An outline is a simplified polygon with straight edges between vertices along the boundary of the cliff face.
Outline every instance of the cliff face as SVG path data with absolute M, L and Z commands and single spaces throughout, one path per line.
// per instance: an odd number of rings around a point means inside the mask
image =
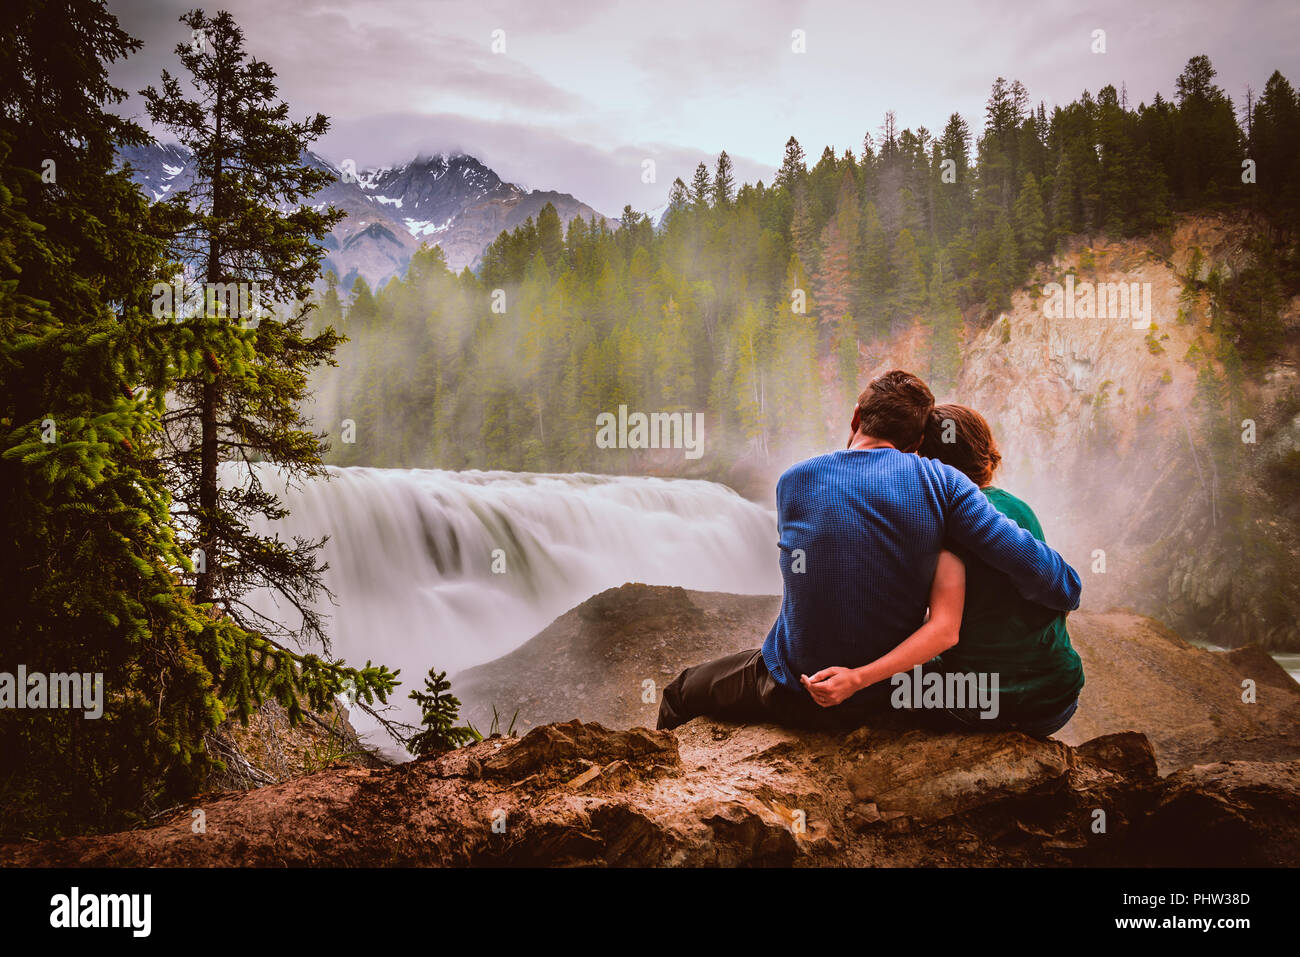
M 1041 517 L 1049 539 L 1082 572 L 1086 608 L 1128 607 L 1168 622 L 1181 633 L 1227 647 L 1256 641 L 1272 648 L 1300 647 L 1300 589 L 1296 584 L 1300 542 L 1295 480 L 1277 468 L 1300 449 L 1300 383 L 1294 361 L 1300 334 L 1300 301 L 1291 300 L 1281 310 L 1288 345 L 1283 358 L 1238 369 L 1226 368 L 1211 321 L 1214 305 L 1208 292 L 1187 287 L 1182 277 L 1233 276 L 1250 263 L 1253 228 L 1247 223 L 1203 217 L 1183 219 L 1168 239 L 1079 245 L 1039 271 L 1006 311 L 967 339 L 959 381 L 938 399 L 977 407 L 990 420 L 1005 457 L 997 483 L 1028 500 Z M 1075 284 L 1135 283 L 1149 292 L 1151 329 L 1134 329 L 1132 319 L 1103 315 L 1056 315 L 1043 291 L 1049 283 L 1065 284 L 1069 275 Z M 891 367 L 928 368 L 928 339 L 918 327 L 873 363 L 873 373 Z
M 521 712 L 522 738 L 496 736 L 467 748 L 384 769 L 341 766 L 251 791 L 209 794 L 148 830 L 33 844 L 0 845 L 0 865 L 227 866 L 486 865 L 1160 865 L 1297 865 L 1300 859 L 1300 689 L 1265 655 L 1251 648 L 1226 654 L 1197 650 L 1149 621 L 1128 615 L 1075 615 L 1070 622 L 1089 675 L 1078 717 L 1055 740 L 1039 741 L 1017 733 L 935 734 L 909 728 L 890 715 L 844 736 L 695 720 L 671 732 L 647 731 L 661 684 L 689 661 L 751 645 L 770 619 L 776 600 L 627 585 L 584 602 L 514 653 L 462 675 L 457 691 Z M 1240 702 L 1242 676 L 1255 677 L 1258 703 Z

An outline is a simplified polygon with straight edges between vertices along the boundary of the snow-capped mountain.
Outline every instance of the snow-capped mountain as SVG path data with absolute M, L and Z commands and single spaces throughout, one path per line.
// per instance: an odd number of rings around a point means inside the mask
M 183 146 L 176 144 L 156 144 L 145 146 L 127 146 L 118 151 L 121 162 L 130 164 L 133 170 L 133 178 L 149 198 L 155 201 L 166 199 L 173 192 L 188 188 L 193 182 L 187 171 L 191 158 L 190 152 Z
M 422 243 L 441 247 L 451 269 L 476 268 L 484 249 L 501 231 L 511 229 L 539 213 L 549 201 L 566 224 L 575 217 L 602 217 L 600 213 L 565 192 L 526 190 L 505 181 L 476 158 L 463 154 L 421 156 L 399 166 L 359 169 L 341 168 L 312 153 L 305 153 L 303 161 L 333 174 L 336 180 L 312 197 L 312 206 L 333 205 L 348 214 L 323 241 L 328 253 L 323 266 L 339 275 L 341 289 L 347 291 L 359 275 L 375 288 L 405 271 L 412 255 Z M 152 200 L 163 200 L 191 185 L 191 155 L 182 145 L 156 145 L 124 149 L 120 158 L 131 166 L 133 178 Z

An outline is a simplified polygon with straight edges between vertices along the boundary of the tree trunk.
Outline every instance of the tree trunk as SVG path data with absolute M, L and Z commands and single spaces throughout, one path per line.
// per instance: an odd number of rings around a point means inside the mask
M 201 429 L 199 495 L 199 538 L 203 556 L 203 571 L 197 576 L 196 601 L 201 604 L 213 601 L 216 566 L 216 548 L 215 519 L 218 503 L 217 472 L 217 401 L 218 389 L 216 381 L 205 381 L 202 390 L 200 414 Z
M 196 585 L 196 601 L 201 604 L 214 601 L 218 567 L 216 532 L 216 518 L 219 502 L 217 478 L 218 450 L 217 408 L 220 392 L 219 374 L 220 368 L 209 349 L 200 400 L 199 543 L 203 553 L 203 571 L 198 575 Z M 216 154 L 212 184 L 212 218 L 205 278 L 208 283 L 221 282 L 220 244 L 218 232 L 220 228 L 222 159 L 222 122 L 224 107 L 223 84 L 218 80 L 214 105 L 214 150 Z M 208 318 L 209 297 L 205 288 L 203 312 L 205 323 Z

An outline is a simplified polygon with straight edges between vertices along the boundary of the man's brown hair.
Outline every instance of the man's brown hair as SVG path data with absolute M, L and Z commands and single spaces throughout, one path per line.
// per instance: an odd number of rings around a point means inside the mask
M 965 474 L 981 489 L 990 485 L 1001 460 L 1001 455 L 988 423 L 980 413 L 968 407 L 955 404 L 936 405 L 929 418 L 919 453 L 923 456 L 936 459 L 952 466 Z
M 902 451 L 914 451 L 921 441 L 930 413 L 934 406 L 934 397 L 930 390 L 920 378 L 902 370 L 895 369 L 885 373 L 872 381 L 859 396 L 855 415 L 858 433 L 887 441 Z

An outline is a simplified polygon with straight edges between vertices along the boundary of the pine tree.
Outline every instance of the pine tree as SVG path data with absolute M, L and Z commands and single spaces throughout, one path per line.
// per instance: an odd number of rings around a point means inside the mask
M 841 408 L 850 408 L 861 391 L 858 383 L 860 354 L 860 347 L 855 325 L 850 315 L 844 314 L 835 322 L 833 340 L 838 382 L 836 392 L 839 398 L 837 405 Z
M 893 291 L 893 268 L 891 262 L 891 245 L 874 202 L 867 202 L 862 225 L 861 264 L 860 270 L 862 293 L 860 315 L 872 340 L 878 341 L 887 334 L 890 315 L 890 301 Z
M 379 304 L 364 277 L 358 276 L 352 286 L 347 314 L 347 325 L 364 328 L 378 324 L 381 320 L 381 312 Z
M 668 203 L 663 218 L 663 224 L 666 229 L 670 230 L 675 227 L 677 219 L 689 208 L 691 200 L 686 185 L 681 178 L 677 176 L 670 187 Z
M 313 602 L 321 588 L 315 542 L 287 543 L 250 533 L 247 522 L 255 515 L 278 519 L 284 511 L 275 493 L 264 488 L 256 471 L 248 467 L 237 485 L 222 487 L 218 463 L 268 458 L 298 477 L 316 474 L 320 465 L 320 442 L 305 428 L 296 405 L 304 392 L 306 372 L 330 358 L 339 336 L 329 328 L 308 339 L 303 334 L 306 309 L 296 304 L 307 299 L 324 251 L 316 244 L 343 213 L 317 211 L 301 203 L 330 181 L 329 173 L 298 163 L 301 154 L 329 125 L 320 114 L 302 123 L 287 122 L 287 105 L 277 102 L 273 70 L 245 53 L 243 33 L 227 13 L 211 19 L 195 10 L 180 18 L 202 42 L 178 44 L 176 52 L 200 98 L 188 99 L 179 80 L 164 70 L 160 89 L 143 90 L 149 115 L 194 152 L 194 185 L 166 203 L 177 224 L 172 254 L 206 284 L 241 290 L 240 315 L 207 297 L 198 313 L 181 320 L 192 337 L 197 367 L 184 370 L 177 392 L 181 403 L 168 417 L 173 488 L 203 559 L 196 573 L 196 597 L 246 626 L 290 636 L 284 627 L 249 607 L 243 596 L 256 587 L 270 587 L 286 596 L 304 619 L 298 637 L 324 640 Z M 257 311 L 275 313 L 277 306 L 284 315 L 262 322 Z
M 935 162 L 932 175 L 941 181 L 934 187 L 936 207 L 936 228 L 941 242 L 950 241 L 962 224 L 962 215 L 967 211 L 972 187 L 969 150 L 971 134 L 967 122 L 957 113 L 952 113 L 949 118 L 940 137 L 935 146 Z M 943 164 L 947 159 L 952 162 L 950 181 L 945 180 Z
M 1012 290 L 1019 284 L 1022 275 L 1021 256 L 1010 221 L 1006 216 L 1000 214 L 994 230 L 998 245 L 996 259 L 992 266 L 992 281 L 989 287 L 988 309 L 996 312 L 1010 307 Z
M 1020 121 L 1021 98 L 1018 91 L 1019 83 L 1008 84 L 1003 77 L 998 77 L 993 85 L 986 107 L 986 122 L 984 134 L 979 143 L 979 176 L 988 206 L 1005 210 L 1010 208 L 1016 173 L 1015 164 L 1014 135 Z
M 1266 83 L 1262 94 L 1254 107 L 1248 153 L 1257 162 L 1257 188 L 1266 200 L 1260 205 L 1269 212 L 1276 213 L 1292 236 L 1300 227 L 1300 176 L 1297 169 L 1297 159 L 1300 155 L 1300 95 L 1280 72 L 1274 71 Z
M 807 201 L 812 220 L 819 231 L 834 210 L 836 198 L 839 190 L 841 168 L 839 160 L 832 148 L 828 146 L 824 150 L 819 160 L 810 172 L 806 182 Z
M 910 230 L 904 229 L 895 241 L 892 260 L 893 272 L 896 278 L 895 299 L 897 314 L 904 319 L 914 316 L 920 311 L 925 302 L 925 279 L 922 265 L 916 245 Z
M 189 792 L 207 768 L 201 736 L 221 710 L 199 649 L 215 631 L 196 614 L 168 566 L 181 560 L 169 526 L 168 499 L 153 459 L 167 345 L 153 342 L 144 306 L 163 248 L 152 237 L 146 202 L 124 172 L 114 171 L 114 145 L 146 142 L 144 131 L 107 111 L 124 96 L 108 82 L 106 65 L 139 49 L 100 2 L 69 2 L 53 18 L 43 3 L 17 0 L 0 11 L 5 37 L 25 39 L 11 44 L 0 77 L 0 454 L 1 535 L 0 570 L 5 596 L 0 635 L 7 661 L 43 673 L 102 674 L 103 717 L 93 721 L 63 708 L 0 712 L 0 829 L 6 837 L 63 834 L 125 823 L 154 796 L 167 801 Z
M 700 161 L 695 171 L 690 189 L 691 201 L 696 210 L 708 209 L 713 191 L 707 168 L 704 163 Z
M 1022 177 L 1020 191 L 1014 207 L 1015 224 L 1020 238 L 1020 249 L 1025 260 L 1030 263 L 1038 261 L 1045 253 L 1047 229 L 1041 194 L 1035 176 L 1030 172 L 1025 172 Z
M 820 264 L 817 289 L 819 306 L 822 311 L 822 321 L 829 325 L 833 317 L 837 318 L 851 312 L 857 297 L 857 277 L 855 249 L 859 234 L 859 203 L 855 179 L 850 170 L 844 170 L 834 213 L 822 233 Z
M 409 695 L 421 708 L 423 729 L 408 738 L 406 744 L 412 754 L 419 756 L 450 750 L 479 739 L 473 729 L 455 725 L 461 703 L 451 692 L 451 685 L 446 679 L 446 674 L 431 667 L 428 673 L 423 690 L 412 690 Z
M 193 566 L 195 601 L 258 637 L 266 666 L 277 670 L 277 693 L 295 721 L 299 713 L 293 690 L 309 690 L 313 706 L 330 707 L 328 688 L 342 681 L 342 666 L 288 650 L 286 641 L 329 650 L 316 602 L 324 594 L 318 542 L 256 534 L 253 522 L 283 518 L 286 510 L 273 483 L 298 480 L 321 473 L 322 441 L 306 427 L 301 408 L 310 371 L 329 362 L 341 337 L 329 327 L 307 336 L 308 299 L 325 251 L 317 243 L 343 213 L 315 210 L 305 202 L 332 179 L 331 173 L 299 160 L 309 144 L 327 130 L 328 120 L 318 114 L 301 123 L 288 121 L 288 105 L 277 101 L 274 70 L 245 52 L 243 32 L 226 12 L 211 18 L 193 10 L 180 18 L 198 40 L 178 44 L 175 51 L 198 98 L 189 99 L 180 80 L 164 70 L 160 88 L 142 91 L 150 117 L 193 152 L 193 185 L 154 209 L 169 229 L 171 258 L 207 290 L 199 308 L 172 317 L 187 347 L 173 369 L 176 381 L 165 418 L 167 478 L 177 505 L 177 519 L 197 551 Z M 246 600 L 257 589 L 267 589 L 298 614 L 299 622 L 274 620 Z M 363 700 L 392 686 L 389 673 L 367 667 L 359 673 Z M 255 466 L 260 459 L 274 463 L 273 471 Z
M 662 310 L 663 318 L 659 325 L 654 344 L 654 379 L 660 391 L 660 400 L 665 408 L 690 409 L 694 401 L 694 365 L 685 318 L 678 303 L 671 298 Z
M 930 360 L 927 381 L 936 392 L 953 388 L 956 383 L 961 364 L 962 317 L 956 302 L 955 293 L 946 256 L 941 251 L 935 258 L 929 288 L 930 334 Z
M 548 269 L 554 269 L 559 262 L 564 250 L 563 229 L 558 213 L 553 204 L 548 201 L 538 215 L 537 224 L 537 233 L 539 249 Z
M 712 189 L 712 203 L 715 208 L 727 209 L 731 206 L 735 198 L 735 180 L 731 160 L 724 149 L 718 157 Z
M 1078 213 L 1077 186 L 1070 153 L 1062 147 L 1060 151 L 1052 181 L 1052 194 L 1050 204 L 1050 243 L 1054 249 L 1067 237 L 1081 228 L 1081 218 Z
M 343 313 L 342 300 L 338 293 L 338 275 L 331 270 L 327 270 L 323 278 L 325 285 L 325 290 L 320 296 L 317 309 L 311 318 L 313 326 L 317 328 L 340 328 L 343 324 Z
M 765 461 L 769 452 L 770 424 L 768 418 L 768 381 L 767 366 L 768 346 L 756 307 L 750 306 L 744 310 L 733 328 L 731 337 L 737 351 L 734 388 L 735 408 L 738 414 L 740 432 L 746 440 L 750 452 Z
M 808 414 L 808 408 L 820 398 L 822 384 L 818 366 L 818 338 L 815 319 L 811 314 L 794 311 L 788 296 L 777 300 L 771 325 L 773 330 L 772 356 L 768 406 L 775 421 L 781 444 L 791 459 L 803 458 L 822 445 L 825 438 L 817 418 Z M 792 256 L 786 269 L 785 288 L 794 289 L 807 282 L 798 256 Z
M 819 238 L 815 213 L 809 198 L 808 188 L 802 181 L 793 186 L 793 214 L 790 227 L 793 246 L 796 253 L 808 269 L 816 271 L 820 258 Z
M 1184 205 L 1199 201 L 1223 202 L 1238 192 L 1240 185 L 1240 136 L 1230 99 L 1213 81 L 1216 73 L 1208 57 L 1200 55 L 1191 58 L 1176 81 L 1178 120 L 1176 128 L 1177 155 L 1180 168 L 1174 180 L 1175 194 Z
M 807 171 L 804 151 L 795 137 L 791 136 L 786 143 L 782 163 L 773 182 L 774 187 L 792 190 L 796 184 L 800 183 L 807 177 Z

